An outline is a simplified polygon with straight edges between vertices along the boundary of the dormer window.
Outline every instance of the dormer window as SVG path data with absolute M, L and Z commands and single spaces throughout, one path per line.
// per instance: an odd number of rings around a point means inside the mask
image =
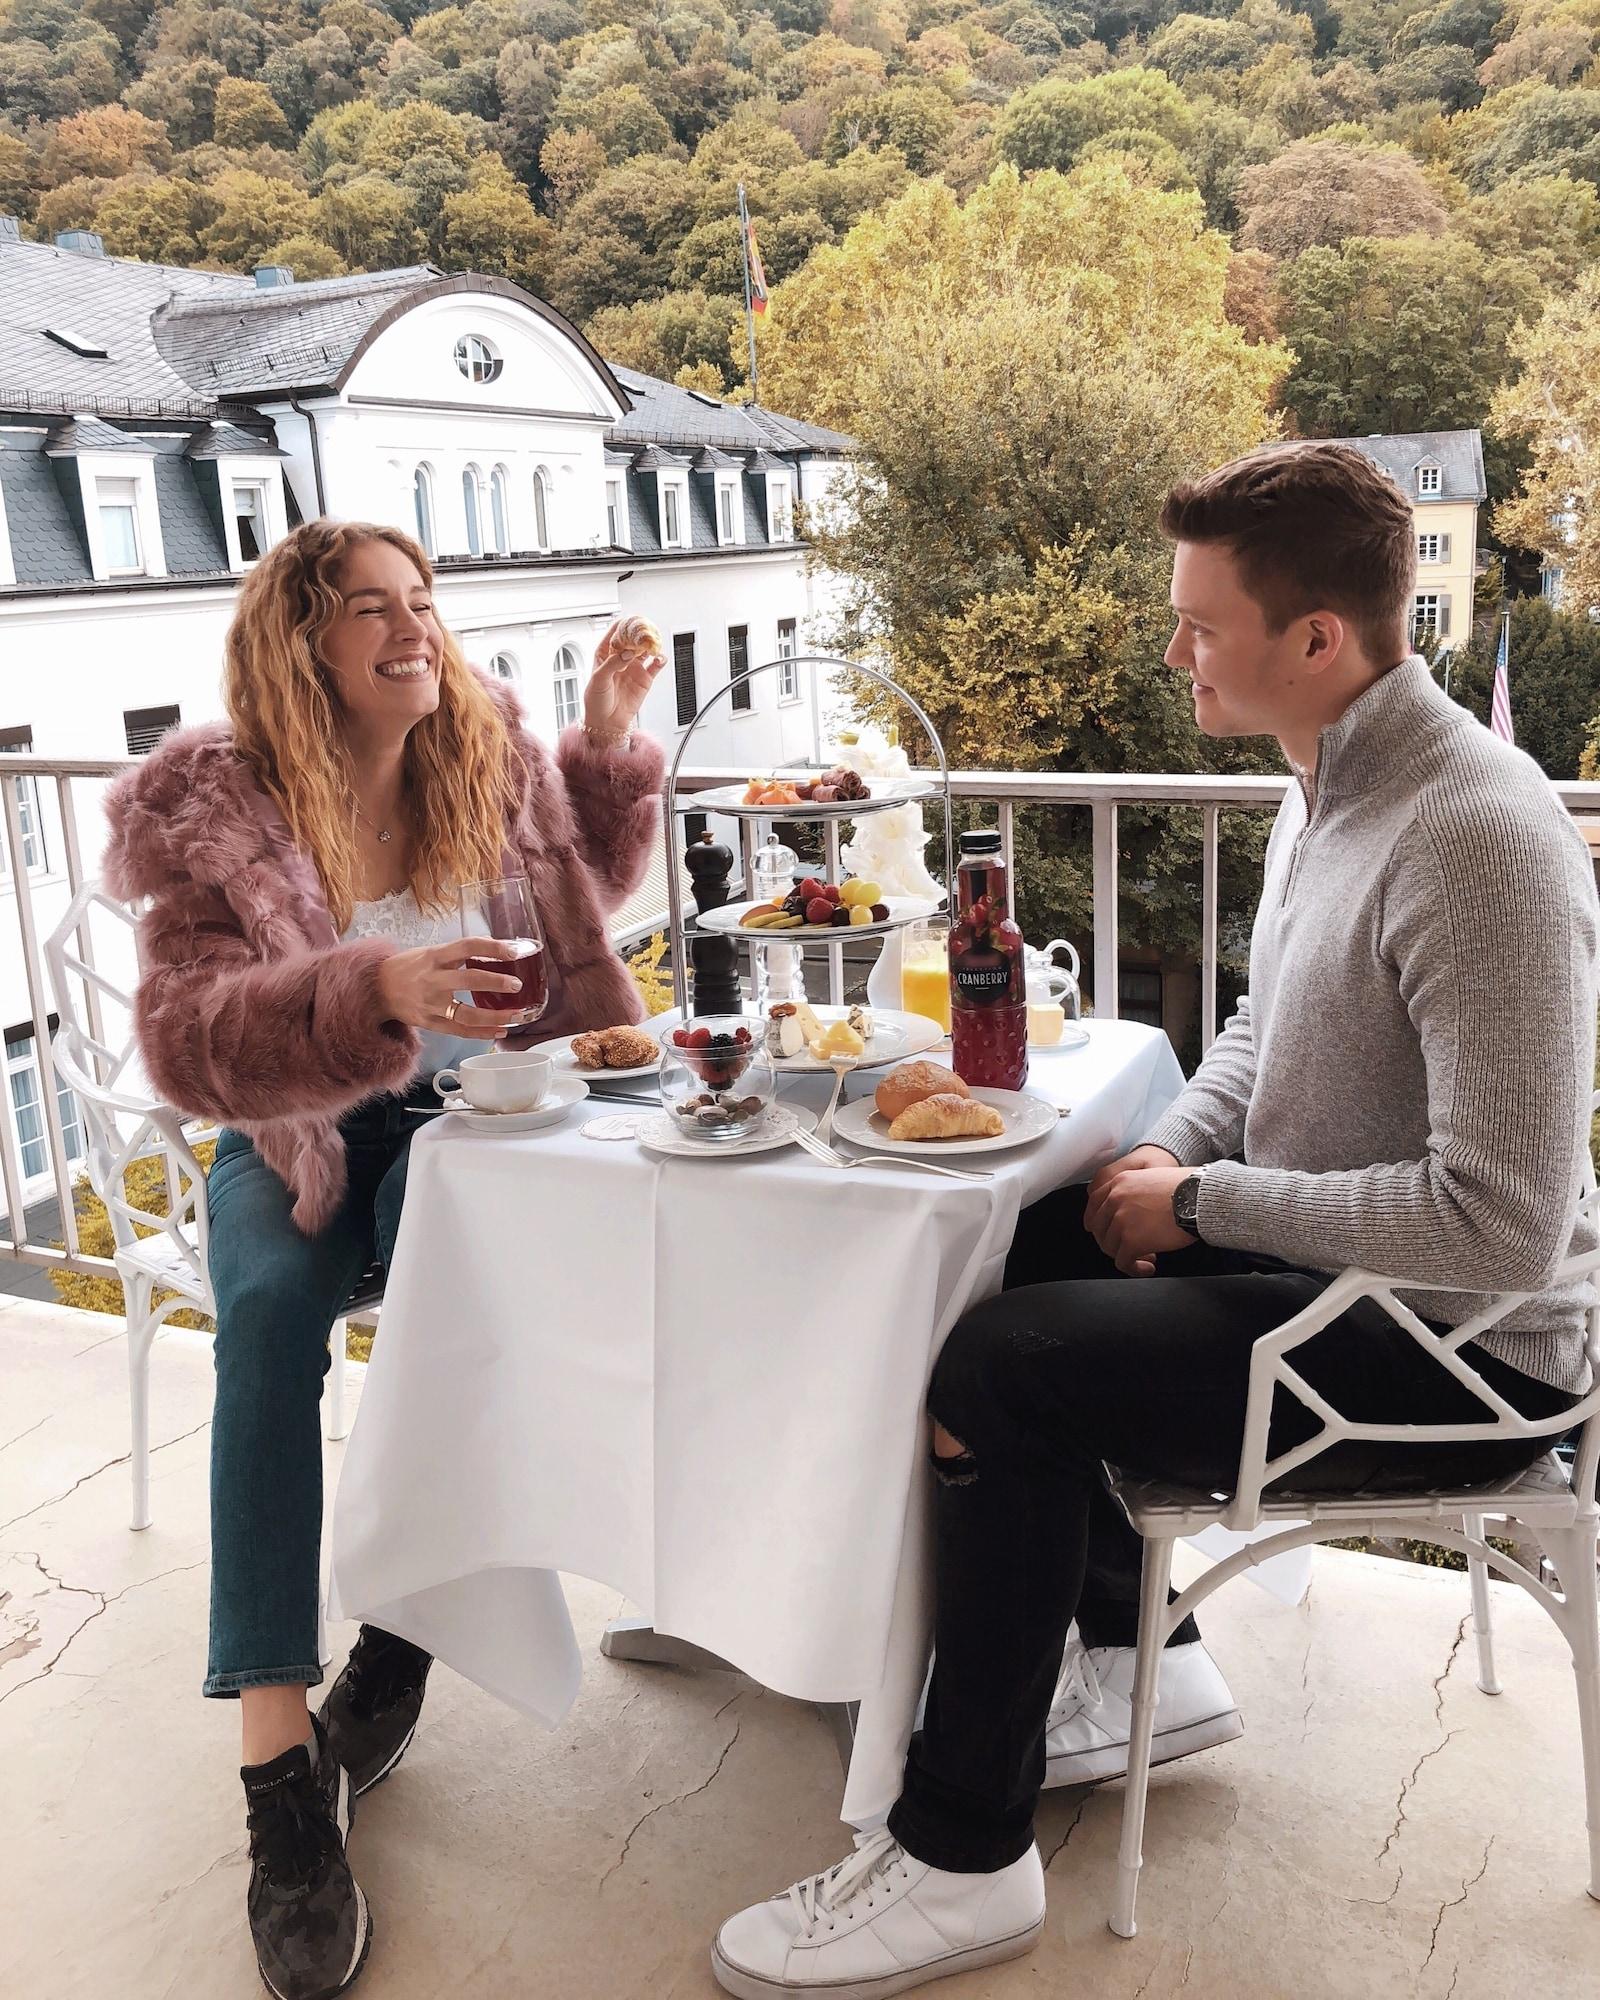
M 497 380 L 503 370 L 503 359 L 493 345 L 483 335 L 465 335 L 455 343 L 454 358 L 459 372 L 474 385 L 484 385 Z
M 139 526 L 139 492 L 136 478 L 96 478 L 96 504 L 106 569 L 109 575 L 142 575 L 145 569 Z
M 660 535 L 663 549 L 680 549 L 688 547 L 688 488 L 686 476 L 661 473 L 658 477 L 660 500 Z
M 1436 461 L 1426 460 L 1418 464 L 1416 471 L 1416 489 L 1420 496 L 1438 496 L 1442 494 L 1442 466 Z
M 716 475 L 717 531 L 719 546 L 732 546 L 743 542 L 744 514 L 739 472 Z
M 775 543 L 792 541 L 793 537 L 792 485 L 786 476 L 769 473 L 767 477 L 768 517 L 768 539 Z
M 241 565 L 249 565 L 259 560 L 267 545 L 269 536 L 266 520 L 266 493 L 263 485 L 253 482 L 232 484 L 232 507 Z

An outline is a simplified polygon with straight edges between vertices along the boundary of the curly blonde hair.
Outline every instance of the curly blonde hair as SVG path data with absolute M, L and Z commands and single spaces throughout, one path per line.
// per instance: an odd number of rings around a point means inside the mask
M 337 930 L 343 933 L 353 913 L 356 848 L 352 777 L 331 676 L 319 657 L 319 639 L 342 607 L 336 578 L 344 558 L 357 546 L 382 540 L 407 555 L 431 590 L 434 576 L 427 554 L 411 537 L 390 526 L 317 519 L 292 531 L 258 563 L 244 584 L 225 646 L 224 698 L 238 749 L 283 814 L 294 840 L 316 865 Z M 509 734 L 486 684 L 468 666 L 453 635 L 444 633 L 438 708 L 412 728 L 405 747 L 404 781 L 418 833 L 411 864 L 412 889 L 423 908 L 445 910 L 457 883 L 499 875 L 513 793 Z

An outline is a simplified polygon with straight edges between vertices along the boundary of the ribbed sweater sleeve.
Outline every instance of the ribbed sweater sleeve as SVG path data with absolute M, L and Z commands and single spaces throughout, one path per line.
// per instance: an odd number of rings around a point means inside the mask
M 1256 1054 L 1248 995 L 1241 997 L 1235 1011 L 1182 1092 L 1143 1142 L 1163 1148 L 1184 1165 L 1197 1166 L 1220 1160 L 1243 1150 L 1245 1125 L 1256 1075 Z
M 1419 1040 L 1425 1068 L 1428 1136 L 1423 1157 L 1317 1174 L 1224 1162 L 1211 1167 L 1201 1185 L 1197 1217 L 1205 1240 L 1322 1268 L 1360 1266 L 1385 1274 L 1481 1291 L 1537 1291 L 1549 1285 L 1568 1248 L 1595 1046 L 1595 897 L 1574 831 L 1526 793 L 1487 794 L 1456 783 L 1436 791 L 1399 839 L 1385 873 L 1377 950 L 1392 972 Z

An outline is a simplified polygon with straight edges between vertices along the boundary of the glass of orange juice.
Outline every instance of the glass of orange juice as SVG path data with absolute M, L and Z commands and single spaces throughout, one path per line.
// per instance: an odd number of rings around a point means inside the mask
M 918 1014 L 936 1023 L 946 1035 L 951 1027 L 948 958 L 949 920 L 942 917 L 917 921 L 901 932 L 901 1006 L 904 1011 Z

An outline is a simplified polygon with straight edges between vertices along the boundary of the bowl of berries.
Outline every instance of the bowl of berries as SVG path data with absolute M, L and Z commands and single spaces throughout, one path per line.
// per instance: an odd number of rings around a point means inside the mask
M 672 1030 L 663 1040 L 663 1056 L 659 1078 L 663 1105 L 675 1128 L 691 1138 L 713 1144 L 750 1137 L 773 1101 L 777 1085 L 761 1023 L 738 1015 L 698 1017 Z

